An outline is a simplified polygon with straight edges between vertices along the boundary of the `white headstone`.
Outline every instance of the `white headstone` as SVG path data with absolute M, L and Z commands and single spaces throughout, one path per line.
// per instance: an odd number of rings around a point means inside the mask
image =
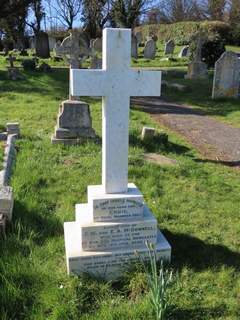
M 239 94 L 240 76 L 240 61 L 236 53 L 232 52 L 224 52 L 220 58 L 215 64 L 214 78 L 213 85 L 212 98 L 229 97 L 237 98 Z
M 108 278 L 117 278 L 128 262 L 137 258 L 134 254 L 136 248 L 143 258 L 147 257 L 147 249 L 145 245 L 145 240 L 155 244 L 158 258 L 170 260 L 171 247 L 161 233 L 157 229 L 157 221 L 144 203 L 142 194 L 134 184 L 128 184 L 128 134 L 130 96 L 160 96 L 161 72 L 136 70 L 130 68 L 131 54 L 131 29 L 110 29 L 103 30 L 103 69 L 99 70 L 71 70 L 71 94 L 75 96 L 103 96 L 103 102 L 103 140 L 102 186 L 88 186 L 88 204 L 76 204 L 76 221 L 64 223 L 64 230 L 68 272 L 72 272 L 78 274 L 82 272 L 88 272 Z

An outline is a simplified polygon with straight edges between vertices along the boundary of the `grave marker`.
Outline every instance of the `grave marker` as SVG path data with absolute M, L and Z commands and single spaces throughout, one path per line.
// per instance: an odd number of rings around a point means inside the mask
M 239 93 L 240 75 L 240 61 L 236 53 L 232 52 L 224 52 L 220 58 L 215 64 L 215 67 L 213 85 L 212 98 L 229 97 L 237 98 Z
M 110 279 L 118 277 L 130 261 L 136 259 L 135 250 L 137 249 L 144 259 L 147 258 L 147 248 L 144 243 L 148 241 L 155 245 L 158 258 L 170 260 L 171 248 L 161 232 L 157 230 L 157 221 L 145 204 L 141 193 L 133 183 L 128 184 L 128 131 L 130 96 L 160 96 L 161 72 L 136 70 L 130 68 L 131 54 L 131 30 L 127 29 L 109 29 L 103 30 L 103 70 L 71 70 L 71 94 L 81 96 L 103 96 L 103 119 L 102 186 L 88 186 L 88 204 L 76 204 L 76 221 L 64 223 L 65 242 L 68 272 L 76 273 L 87 272 Z

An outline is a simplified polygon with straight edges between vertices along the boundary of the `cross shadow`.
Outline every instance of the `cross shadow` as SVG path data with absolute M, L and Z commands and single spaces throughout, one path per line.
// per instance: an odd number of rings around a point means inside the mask
M 172 102 L 168 102 L 163 100 L 163 97 L 155 97 L 157 98 L 150 97 L 146 97 L 136 98 L 136 97 L 131 99 L 131 105 L 132 109 L 134 109 L 142 111 L 151 114 L 172 114 L 193 115 L 201 115 L 203 116 L 207 114 L 200 109 L 192 109 L 186 106 L 176 104 L 176 103 Z
M 30 239 L 37 245 L 41 245 L 49 238 L 62 235 L 63 231 L 63 226 L 61 222 L 53 213 L 55 209 L 54 205 L 50 203 L 48 205 L 48 214 L 45 215 L 38 213 L 38 209 L 32 210 L 27 209 L 22 203 L 15 199 L 14 204 L 13 220 L 7 229 L 7 241 L 0 242 L 0 257 L 3 252 L 12 255 L 21 253 L 26 254 L 27 246 L 23 240 Z
M 188 309 L 180 308 L 172 306 L 174 310 L 168 312 L 168 315 L 169 319 L 179 320 L 183 320 L 206 319 L 219 319 L 223 316 L 227 309 L 225 305 L 222 304 L 218 306 L 211 308 L 198 307 L 193 309 Z M 172 309 L 170 306 L 169 309 Z
M 195 162 L 200 163 L 208 163 L 219 164 L 231 167 L 240 167 L 240 160 L 232 161 L 226 161 L 218 160 L 204 159 L 200 159 L 196 158 L 198 159 L 193 159 Z
M 129 142 L 130 146 L 137 146 L 144 149 L 145 152 L 160 152 L 180 154 L 184 154 L 190 151 L 190 149 L 182 145 L 176 144 L 167 140 L 165 137 L 157 134 L 153 137 L 147 141 L 143 141 L 138 135 L 134 133 L 130 133 L 129 136 Z
M 180 270 L 185 266 L 189 266 L 192 270 L 199 271 L 205 270 L 209 268 L 213 268 L 217 267 L 226 266 L 235 268 L 236 270 L 240 270 L 240 253 L 232 251 L 225 246 L 216 244 L 210 244 L 203 241 L 197 238 L 186 234 L 178 233 L 173 233 L 170 231 L 165 229 L 163 232 L 168 240 L 172 247 L 172 264 L 175 269 Z

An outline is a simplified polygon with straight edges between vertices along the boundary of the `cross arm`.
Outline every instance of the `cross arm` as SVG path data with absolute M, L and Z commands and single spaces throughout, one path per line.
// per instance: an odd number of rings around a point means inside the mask
M 105 82 L 106 74 L 104 70 L 75 69 L 71 69 L 70 72 L 70 91 L 72 96 L 103 96 L 107 95 Z
M 139 70 L 133 70 L 132 68 L 131 73 L 131 84 L 132 82 L 131 96 L 160 96 L 161 94 L 161 71 Z

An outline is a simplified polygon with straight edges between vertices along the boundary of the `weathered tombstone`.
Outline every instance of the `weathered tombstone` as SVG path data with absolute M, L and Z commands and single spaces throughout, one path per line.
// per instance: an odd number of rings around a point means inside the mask
M 147 59 L 153 59 L 155 58 L 156 50 L 156 44 L 154 40 L 152 39 L 151 39 L 147 41 L 145 45 L 144 52 L 144 58 Z
M 20 135 L 20 126 L 18 122 L 9 122 L 6 124 L 7 134 L 10 135 L 16 135 L 18 138 Z
M 164 53 L 165 55 L 169 54 L 173 54 L 174 52 L 175 44 L 173 40 L 170 40 L 166 42 L 165 45 Z
M 92 123 L 89 106 L 85 102 L 79 101 L 79 97 L 73 96 L 70 93 L 69 100 L 65 101 L 60 105 L 57 124 L 54 135 L 53 135 L 51 140 L 53 144 L 61 143 L 62 144 L 79 144 L 84 143 L 87 139 L 96 137 L 95 132 L 92 127 Z M 70 62 L 70 71 L 72 68 L 76 69 L 80 68 L 82 60 L 89 55 L 89 49 L 85 37 L 76 30 L 70 31 L 70 36 L 64 39 L 59 49 L 59 53 L 67 58 Z
M 49 58 L 50 56 L 49 42 L 48 35 L 46 32 L 40 31 L 36 36 L 36 55 L 41 58 Z
M 154 137 L 155 133 L 155 129 L 151 127 L 143 127 L 141 137 L 142 140 L 148 140 Z
M 178 56 L 179 58 L 186 57 L 189 55 L 189 46 L 184 46 L 181 50 Z
M 101 38 L 97 38 L 93 41 L 92 46 L 95 51 L 102 52 L 102 40 Z
M 4 214 L 0 213 L 0 236 L 2 236 L 5 240 L 6 238 L 6 216 Z
M 142 33 L 139 31 L 135 33 L 135 36 L 137 40 L 137 41 L 138 46 L 142 41 L 143 40 Z
M 102 185 L 88 187 L 88 204 L 76 204 L 76 221 L 64 223 L 64 231 L 67 265 L 68 273 L 78 274 L 85 272 L 109 279 L 117 278 L 130 262 L 137 259 L 135 253 L 136 249 L 143 260 L 148 258 L 148 250 L 145 243 L 147 241 L 154 244 L 157 258 L 170 260 L 171 248 L 167 241 L 157 227 L 157 221 L 144 202 L 143 196 L 137 187 L 132 183 L 128 184 L 128 158 L 129 112 L 130 96 L 160 96 L 161 72 L 130 69 L 131 55 L 131 30 L 121 29 L 110 29 L 106 28 L 103 32 L 103 70 L 71 70 L 71 94 L 79 96 L 103 96 L 103 114 Z
M 10 221 L 12 220 L 12 215 L 14 203 L 13 195 L 13 191 L 12 187 L 8 186 L 4 186 L 0 185 L 0 214 L 3 214 L 9 222 Z
M 136 36 L 133 34 L 132 33 L 131 42 L 131 56 L 136 59 L 138 58 L 138 44 Z
M 236 53 L 232 52 L 224 52 L 220 58 L 215 64 L 214 78 L 213 83 L 212 98 L 228 97 L 237 98 L 239 94 L 240 76 L 240 61 Z
M 205 36 L 200 33 L 199 33 L 192 39 L 196 41 L 196 49 L 194 55 L 193 61 L 188 65 L 188 72 L 186 76 L 184 77 L 187 79 L 205 79 L 208 77 L 208 73 L 207 66 L 202 60 L 202 47 L 206 39 Z
M 92 128 L 92 123 L 90 114 L 89 105 L 84 102 L 71 100 L 67 100 L 62 102 L 59 112 L 57 125 L 55 129 L 55 133 L 52 139 L 52 143 L 57 144 L 55 143 L 70 144 L 76 144 L 85 142 L 87 138 L 92 138 L 96 137 L 95 132 Z

